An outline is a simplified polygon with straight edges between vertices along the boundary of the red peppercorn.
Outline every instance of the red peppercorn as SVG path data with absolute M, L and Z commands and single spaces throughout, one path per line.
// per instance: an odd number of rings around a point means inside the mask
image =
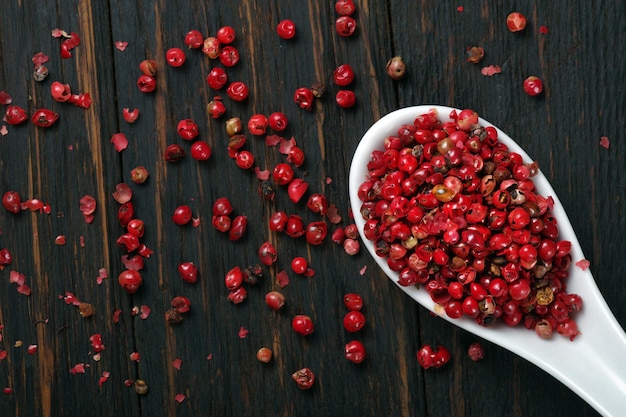
M 353 333 L 359 331 L 364 327 L 366 320 L 364 314 L 358 310 L 351 310 L 344 316 L 343 321 L 343 325 L 345 329 L 349 332 Z
M 256 355 L 257 359 L 258 360 L 263 363 L 268 363 L 271 361 L 272 357 L 272 350 L 266 347 L 263 347 L 258 350 Z
M 458 113 L 456 121 L 458 128 L 464 131 L 470 131 L 478 122 L 478 117 L 477 113 L 469 109 L 465 109 Z
M 280 293 L 276 291 L 272 291 L 268 293 L 267 293 L 265 297 L 265 301 L 268 306 L 269 307 L 274 310 L 279 310 L 284 306 L 285 302 L 285 297 Z
M 119 274 L 118 281 L 119 285 L 123 287 L 129 294 L 135 293 L 142 284 L 142 277 L 138 271 L 132 270 L 127 269 Z
M 356 103 L 356 96 L 354 92 L 350 90 L 339 90 L 336 94 L 336 101 L 339 106 L 343 108 L 348 108 L 353 107 Z
M 230 26 L 224 26 L 220 28 L 219 28 L 216 34 L 217 39 L 222 43 L 220 44 L 228 44 L 232 43 L 235 39 L 236 37 L 236 33 L 234 28 Z
M 249 131 L 252 135 L 258 136 L 265 135 L 269 122 L 268 118 L 262 114 L 254 114 L 249 118 L 247 126 Z
M 229 231 L 231 227 L 231 218 L 225 215 L 221 215 L 217 216 L 213 215 L 215 216 L 212 216 L 212 226 L 217 230 L 224 233 Z
M 69 84 L 63 84 L 55 80 L 50 87 L 51 94 L 54 100 L 60 102 L 65 102 L 69 100 L 71 96 L 71 92 Z
M 164 160 L 168 162 L 178 162 L 184 157 L 185 153 L 184 149 L 180 145 L 176 144 L 170 144 L 166 149 L 164 155 Z
M 287 116 L 281 112 L 275 112 L 270 115 L 268 119 L 268 123 L 270 128 L 277 132 L 282 132 L 287 128 L 288 122 Z
M 209 86 L 214 89 L 219 90 L 225 86 L 228 82 L 228 78 L 227 74 L 223 68 L 216 67 L 211 69 L 206 79 Z
M 31 117 L 31 122 L 39 127 L 48 127 L 53 125 L 58 119 L 59 115 L 51 110 L 45 109 L 39 109 L 34 111 L 33 115 Z
M 272 172 L 272 177 L 274 181 L 279 185 L 284 185 L 289 184 L 292 180 L 295 174 L 293 169 L 290 164 L 284 163 L 278 163 L 274 168 Z
M 0 250 L 0 265 L 4 266 L 9 265 L 12 263 L 13 258 L 11 253 L 7 248 L 3 248 L 1 249 Z
M 233 210 L 232 204 L 227 197 L 219 197 L 214 201 L 212 208 L 212 213 L 216 216 L 222 215 L 229 216 Z
M 506 23 L 508 28 L 512 32 L 518 32 L 524 30 L 526 26 L 527 22 L 526 17 L 522 13 L 516 12 L 511 12 L 507 17 Z
M 177 296 L 172 299 L 171 304 L 171 305 L 178 313 L 183 314 L 189 312 L 191 304 L 190 300 L 186 297 L 182 296 Z
M 356 364 L 360 364 L 365 360 L 366 354 L 365 348 L 361 341 L 355 340 L 349 342 L 345 345 L 344 354 L 345 358 L 352 362 Z
M 143 236 L 145 232 L 145 225 L 143 221 L 139 219 L 133 219 L 128 222 L 127 226 L 127 232 L 132 235 L 138 238 L 144 237 Z
M 196 265 L 192 262 L 181 262 L 178 266 L 178 272 L 182 280 L 189 283 L 196 283 L 198 278 L 198 269 Z
M 9 105 L 6 109 L 5 114 L 5 118 L 6 122 L 10 125 L 18 125 L 24 122 L 28 119 L 28 115 L 26 111 L 22 108 L 16 105 Z
M 131 111 L 129 108 L 124 108 L 122 112 L 122 115 L 125 121 L 129 123 L 134 123 L 137 119 L 139 117 L 140 111 L 136 108 Z
M 232 67 L 238 63 L 240 58 L 239 51 L 234 47 L 229 45 L 222 48 L 219 53 L 219 59 L 222 64 L 227 67 Z
M 18 192 L 12 191 L 7 191 L 3 196 L 2 200 L 2 204 L 8 211 L 16 214 L 21 211 L 21 198 Z
M 191 208 L 187 205 L 182 205 L 177 207 L 174 211 L 172 218 L 175 224 L 180 225 L 184 225 L 190 222 L 192 217 L 192 212 Z
M 199 140 L 192 144 L 190 152 L 192 157 L 196 160 L 203 161 L 207 160 L 211 157 L 212 151 L 211 147 L 207 142 Z
M 249 94 L 249 90 L 245 83 L 239 81 L 235 81 L 228 86 L 226 91 L 228 96 L 235 101 L 242 101 L 247 98 Z
M 479 46 L 471 46 L 466 49 L 467 61 L 468 62 L 475 64 L 479 63 L 484 57 L 485 51 L 484 53 L 484 48 L 483 48 Z
M 291 19 L 285 19 L 278 23 L 276 31 L 279 37 L 286 40 L 291 39 L 296 36 L 296 25 Z
M 182 49 L 174 47 L 176 48 L 170 48 L 166 53 L 166 60 L 169 65 L 173 67 L 179 67 L 183 65 L 186 59 L 185 53 Z
M 225 106 L 219 97 L 215 97 L 214 99 L 207 104 L 206 111 L 209 116 L 214 119 L 219 118 L 225 114 L 226 110 Z
M 221 49 L 221 44 L 219 40 L 215 37 L 208 37 L 204 40 L 202 48 L 202 52 L 211 59 L 215 59 L 219 57 Z
M 288 215 L 288 220 L 284 230 L 287 235 L 293 238 L 296 238 L 304 235 L 305 233 L 304 227 L 303 220 L 301 216 L 294 214 Z
M 468 351 L 468 355 L 472 361 L 479 361 L 483 359 L 484 357 L 484 349 L 481 343 L 477 342 L 474 342 L 469 346 Z
M 311 318 L 307 315 L 300 314 L 295 316 L 292 320 L 292 327 L 295 332 L 303 336 L 309 335 L 313 333 L 315 328 L 314 324 Z
M 132 202 L 127 202 L 119 207 L 117 214 L 118 219 L 122 227 L 126 227 L 131 220 L 133 219 L 134 215 L 134 207 Z
M 294 94 L 294 102 L 301 108 L 310 111 L 312 109 L 314 98 L 313 92 L 309 88 L 301 87 L 296 90 Z
M 295 178 L 289 183 L 288 188 L 288 195 L 290 200 L 294 203 L 298 203 L 304 195 L 308 189 L 308 183 L 303 180 L 304 179 L 299 178 Z
M 531 96 L 536 96 L 542 93 L 543 89 L 543 85 L 542 80 L 535 76 L 530 76 L 524 80 L 523 84 L 523 88 L 526 93 Z
M 143 74 L 141 75 L 140 75 L 137 81 L 137 85 L 140 91 L 146 93 L 153 92 L 156 88 L 156 79 L 152 76 L 144 74 Z
M 240 267 L 236 266 L 228 271 L 225 276 L 224 281 L 226 288 L 231 291 L 236 289 L 240 287 L 243 283 L 243 274 Z
M 346 15 L 338 17 L 335 23 L 336 33 L 343 37 L 348 37 L 353 35 L 356 30 L 357 25 L 355 19 Z
M 299 167 L 303 165 L 305 157 L 303 150 L 297 146 L 292 146 L 289 151 L 287 158 L 287 161 L 297 167 Z
M 333 75 L 333 80 L 336 85 L 344 87 L 350 84 L 354 81 L 355 74 L 352 68 L 349 64 L 342 64 L 334 70 Z
M 327 235 L 327 226 L 325 222 L 321 221 L 316 221 L 308 224 L 305 231 L 305 236 L 308 243 L 312 245 L 321 245 L 326 237 Z
M 233 219 L 231 223 L 231 227 L 229 231 L 229 240 L 234 241 L 241 239 L 245 234 L 247 227 L 247 217 L 244 215 L 238 215 Z
M 203 46 L 204 40 L 202 33 L 198 30 L 193 29 L 188 32 L 185 37 L 184 42 L 187 47 L 191 49 L 197 49 Z
M 298 388 L 304 390 L 312 388 L 315 380 L 315 376 L 312 370 L 308 368 L 302 368 L 292 374 L 292 378 L 296 383 Z
M 344 250 L 348 255 L 353 256 L 360 252 L 360 244 L 358 240 L 354 239 L 349 239 L 349 238 L 344 240 L 342 245 L 344 249 Z
M 435 351 L 430 345 L 424 345 L 418 350 L 417 355 L 417 359 L 420 364 L 424 369 L 433 368 L 438 368 L 444 365 L 449 361 L 450 357 L 450 353 L 445 347 L 441 346 Z
M 147 169 L 143 166 L 139 166 L 134 168 L 131 170 L 131 179 L 134 183 L 138 184 L 142 184 L 148 179 L 149 175 L 149 173 Z
M 353 311 L 353 310 L 358 311 L 360 311 L 363 307 L 363 300 L 361 296 L 355 293 L 348 293 L 343 296 L 343 300 L 344 304 L 348 310 Z
M 254 157 L 252 153 L 248 151 L 244 150 L 245 151 L 238 152 L 235 161 L 238 167 L 242 169 L 249 169 L 253 167 L 254 163 Z
M 129 233 L 122 234 L 117 240 L 116 244 L 121 247 L 125 248 L 126 252 L 130 253 L 138 249 L 140 244 L 137 236 Z
M 307 201 L 307 208 L 313 212 L 321 215 L 325 215 L 328 209 L 329 205 L 328 200 L 326 196 L 320 193 L 315 193 L 310 195 Z
M 277 211 L 270 216 L 269 225 L 269 229 L 276 232 L 276 231 L 280 232 L 284 230 L 287 224 L 289 216 L 283 211 Z
M 337 14 L 344 16 L 349 16 L 353 14 L 355 12 L 356 8 L 355 4 L 354 4 L 353 0 L 337 0 L 335 3 L 335 10 Z
M 277 252 L 275 248 L 271 243 L 266 241 L 260 247 L 258 251 L 258 255 L 261 262 L 262 263 L 267 266 L 270 266 L 276 262 L 277 258 Z
M 406 65 L 403 60 L 402 56 L 395 56 L 389 60 L 386 65 L 386 71 L 388 76 L 394 80 L 400 80 L 405 76 L 406 72 Z
M 292 259 L 291 263 L 291 267 L 294 273 L 301 275 L 305 273 L 307 271 L 308 267 L 308 261 L 303 257 L 296 257 Z
M 139 68 L 142 73 L 142 74 L 147 75 L 153 77 L 156 73 L 157 65 L 156 61 L 148 59 L 147 59 L 140 62 L 139 67 Z
M 184 119 L 178 122 L 177 131 L 180 137 L 186 140 L 191 140 L 197 137 L 199 133 L 199 128 L 197 124 L 191 119 Z

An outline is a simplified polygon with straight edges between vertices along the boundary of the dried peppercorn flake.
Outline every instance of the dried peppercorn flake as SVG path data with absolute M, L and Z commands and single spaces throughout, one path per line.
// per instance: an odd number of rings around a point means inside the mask
M 108 274 L 106 269 L 104 268 L 100 268 L 98 272 L 99 272 L 97 277 L 96 280 L 97 284 L 100 285 L 101 285 L 104 279 L 108 278 Z
M 100 377 L 98 385 L 101 386 L 108 380 L 110 376 L 110 372 L 106 371 L 102 371 L 102 376 Z
M 283 270 L 276 275 L 276 279 L 278 284 L 280 288 L 283 288 L 290 284 L 289 283 L 289 277 L 287 273 Z
M 120 319 L 120 314 L 121 316 L 122 310 L 120 309 L 118 309 L 113 312 L 113 321 L 115 324 L 119 323 Z
M 296 146 L 296 142 L 294 137 L 292 137 L 288 140 L 281 138 L 280 142 L 279 151 L 279 152 L 284 155 L 288 155 L 292 147 Z
M 32 61 L 36 68 L 37 67 L 38 67 L 44 64 L 44 63 L 48 62 L 49 58 L 49 57 L 42 52 L 38 52 L 32 56 Z
M 284 138 L 278 135 L 267 135 L 265 139 L 265 142 L 266 146 L 270 147 L 275 146 L 281 143 L 284 139 Z
M 501 67 L 497 65 L 488 65 L 490 66 L 483 67 L 481 70 L 482 75 L 487 76 L 492 76 L 496 74 L 501 73 Z
M 144 320 L 148 318 L 150 314 L 151 310 L 149 306 L 145 305 L 141 305 L 139 312 L 139 315 L 142 320 Z
M 269 170 L 265 169 L 266 170 L 262 170 L 258 167 L 255 167 L 255 174 L 258 180 L 265 181 L 269 179 L 270 174 Z
M 605 147 L 603 148 L 609 149 L 610 145 L 610 142 L 608 138 L 609 137 L 603 136 L 600 139 L 600 146 Z
M 69 38 L 72 36 L 62 29 L 56 28 L 51 31 L 51 34 L 54 39 L 55 38 L 61 38 L 59 37 Z
M 117 152 L 121 152 L 122 151 L 128 147 L 128 140 L 126 136 L 122 133 L 117 133 L 112 136 L 112 137 L 110 141 L 114 146 Z
M 119 51 L 124 51 L 127 47 L 128 46 L 128 42 L 124 41 L 116 41 L 115 44 L 116 49 L 121 50 Z
M 590 265 L 590 261 L 589 261 L 585 259 L 581 259 L 574 264 L 583 271 L 588 269 Z
M 86 367 L 88 367 L 89 366 L 84 363 L 78 363 L 73 366 L 73 367 L 69 369 L 70 374 L 84 374 L 86 371 Z

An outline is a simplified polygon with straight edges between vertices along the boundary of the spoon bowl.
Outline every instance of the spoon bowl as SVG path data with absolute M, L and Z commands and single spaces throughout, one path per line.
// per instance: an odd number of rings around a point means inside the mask
M 541 339 L 534 332 L 521 326 L 513 327 L 497 324 L 492 327 L 484 327 L 467 317 L 457 319 L 449 318 L 441 307 L 435 305 L 427 291 L 416 286 L 402 286 L 398 284 L 399 274 L 389 268 L 385 258 L 376 255 L 373 243 L 363 235 L 364 219 L 359 215 L 362 203 L 358 196 L 358 189 L 368 176 L 367 165 L 374 150 L 382 150 L 384 139 L 397 134 L 398 128 L 404 124 L 412 124 L 416 117 L 433 109 L 437 111 L 439 119 L 443 122 L 451 121 L 449 116 L 454 109 L 449 107 L 433 105 L 421 105 L 397 110 L 381 118 L 365 133 L 356 150 L 350 167 L 349 184 L 351 207 L 364 245 L 387 276 L 403 291 L 421 305 L 440 317 L 465 330 L 502 347 L 533 363 L 562 382 L 604 416 L 623 416 L 626 410 L 626 336 L 601 294 L 590 271 L 579 268 L 573 263 L 585 259 L 579 242 L 568 218 L 555 192 L 541 170 L 533 178 L 537 193 L 546 197 L 551 196 L 555 202 L 552 212 L 559 224 L 559 239 L 571 241 L 572 262 L 567 283 L 568 293 L 580 294 L 585 307 L 573 317 L 582 333 L 573 340 L 557 335 L 548 340 Z M 507 145 L 510 151 L 520 154 L 526 163 L 533 161 L 521 147 L 496 126 L 499 141 Z M 494 126 L 483 119 L 478 119 L 481 126 Z

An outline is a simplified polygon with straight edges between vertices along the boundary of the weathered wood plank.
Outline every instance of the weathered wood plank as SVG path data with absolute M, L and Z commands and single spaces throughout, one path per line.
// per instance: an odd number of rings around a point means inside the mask
M 313 246 L 268 230 L 267 219 L 277 209 L 302 215 L 307 223 L 320 217 L 289 201 L 285 188 L 277 188 L 274 202 L 260 202 L 255 174 L 238 169 L 227 153 L 224 118 L 282 111 L 290 118 L 287 131 L 305 151 L 307 162 L 295 172 L 310 183 L 310 192 L 325 192 L 348 224 L 347 176 L 352 152 L 369 125 L 392 109 L 423 102 L 473 108 L 516 138 L 538 162 L 559 193 L 602 290 L 621 323 L 626 324 L 623 283 L 623 210 L 622 93 L 625 64 L 618 58 L 624 35 L 624 5 L 618 2 L 593 2 L 574 8 L 536 2 L 523 7 L 531 26 L 522 34 L 510 34 L 503 23 L 509 7 L 493 1 L 454 5 L 425 2 L 357 2 L 357 36 L 345 39 L 336 35 L 333 27 L 336 16 L 332 2 L 194 2 L 186 7 L 168 0 L 154 2 L 65 0 L 51 5 L 24 0 L 5 5 L 0 15 L 0 86 L 25 108 L 50 107 L 62 114 L 57 125 L 45 131 L 29 124 L 12 128 L 0 140 L 0 193 L 12 189 L 50 203 L 51 214 L 23 212 L 16 216 L 0 209 L 0 246 L 12 249 L 14 264 L 0 272 L 0 325 L 4 325 L 0 348 L 9 354 L 0 363 L 0 387 L 13 387 L 13 395 L 0 395 L 0 407 L 8 415 L 315 415 L 533 415 L 550 410 L 551 416 L 597 415 L 589 406 L 543 371 L 484 341 L 488 357 L 480 363 L 470 362 L 464 351 L 475 338 L 424 312 L 392 285 L 365 253 L 349 258 L 338 245 Z M 186 50 L 187 62 L 180 68 L 170 68 L 163 59 L 168 47 L 183 47 L 184 34 L 192 28 L 211 35 L 223 24 L 235 27 L 241 61 L 228 71 L 229 79 L 247 82 L 251 96 L 238 104 L 208 87 L 205 78 L 211 67 L 221 65 L 195 50 Z M 155 252 L 145 263 L 143 288 L 130 297 L 116 283 L 124 251 L 115 244 L 121 232 L 111 191 L 122 181 L 131 184 L 130 170 L 143 164 L 151 174 L 146 184 L 132 185 L 137 216 L 147 223 L 143 241 Z M 239 306 L 229 303 L 222 278 L 229 268 L 257 263 L 257 248 L 268 239 L 278 248 L 279 258 Z M 214 153 L 209 161 L 197 162 L 188 155 L 177 164 L 165 163 L 163 153 L 168 144 L 179 143 L 188 151 L 191 144 L 176 136 L 176 123 L 183 118 L 194 118 Z M 246 238 L 234 243 L 211 227 L 211 205 L 220 196 L 230 197 L 236 213 L 249 217 Z M 356 69 L 357 107 L 341 111 L 334 102 L 333 69 L 346 62 Z M 343 293 L 363 294 L 368 325 L 361 334 L 348 335 L 341 326 Z M 47 90 L 55 79 L 92 94 L 94 102 L 88 111 L 53 101 Z M 449 346 L 454 360 L 444 369 L 421 371 L 414 353 L 424 343 Z M 311 113 L 298 108 L 291 99 L 295 88 L 323 81 L 328 90 Z M 146 57 L 158 61 L 157 90 L 149 95 L 137 91 L 138 63 Z M 62 60 L 50 31 L 56 27 L 81 34 L 82 42 L 71 59 Z M 285 156 L 249 134 L 246 148 L 254 153 L 258 167 L 270 169 Z M 276 314 L 264 306 L 264 293 L 279 288 L 275 275 L 287 270 L 292 282 L 282 290 L 287 298 L 286 310 Z M 192 311 L 175 327 L 162 318 L 173 296 L 184 295 L 192 301 Z M 354 336 L 366 344 L 369 359 L 358 367 L 343 359 L 343 345 Z M 319 379 L 311 393 L 298 391 L 289 375 L 304 365 L 314 369 Z M 42 84 L 31 80 L 31 56 L 41 50 L 50 56 L 50 76 Z M 296 312 L 310 314 L 317 325 L 315 333 L 305 339 L 294 334 L 289 323 Z M 410 73 L 397 83 L 385 76 L 385 62 L 394 55 L 403 55 Z M 200 226 L 175 226 L 169 217 L 179 204 L 190 204 Z M 532 73 L 544 78 L 544 96 L 534 99 L 523 94 L 520 81 Z M 86 319 L 60 298 L 68 291 L 96 307 L 96 315 Z M 313 278 L 296 277 L 288 267 L 293 256 L 307 256 L 316 272 Z M 185 284 L 175 271 L 180 261 L 193 261 L 200 269 L 198 284 Z M 87 226 L 78 207 L 78 200 L 87 193 L 98 200 L 95 221 Z M 204 106 L 218 94 L 223 97 L 229 111 L 222 120 L 209 120 Z M 284 17 L 296 21 L 298 35 L 291 42 L 278 39 L 274 27 Z M 9 270 L 22 272 L 33 291 L 30 297 L 21 296 L 8 281 Z M 465 48 L 482 45 L 487 53 L 484 62 L 475 66 L 465 62 Z M 88 337 L 101 332 L 106 348 L 95 362 Z M 270 346 L 276 355 L 270 365 L 259 364 L 254 355 L 260 346 Z M 126 134 L 130 146 L 118 154 L 108 140 L 117 131 Z M 146 379 L 150 393 L 139 397 L 124 380 Z M 127 124 L 120 115 L 123 107 L 138 108 L 142 112 L 136 124 Z M 489 78 L 479 73 L 482 65 L 499 64 L 503 72 Z M 146 305 L 153 311 L 146 320 L 131 315 L 132 307 Z M 89 365 L 84 375 L 72 375 L 68 370 L 80 361 Z M 95 281 L 101 267 L 110 275 L 101 285 Z M 601 135 L 612 141 L 609 150 L 598 145 Z M 56 235 L 66 235 L 66 246 L 54 245 Z M 128 41 L 125 51 L 116 50 L 114 41 Z M 39 345 L 35 356 L 25 353 L 29 344 Z M 109 380 L 97 386 L 103 371 L 111 372 Z M 111 318 L 117 309 L 123 310 L 118 325 Z M 128 357 L 134 351 L 142 356 L 137 364 Z M 181 370 L 174 369 L 173 360 L 181 359 Z M 550 33 L 537 32 L 545 23 Z M 250 332 L 240 339 L 241 326 Z M 186 395 L 179 405 L 175 394 Z

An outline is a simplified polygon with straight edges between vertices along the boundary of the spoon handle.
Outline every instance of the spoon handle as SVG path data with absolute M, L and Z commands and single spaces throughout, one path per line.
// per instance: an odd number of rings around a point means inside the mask
M 588 302 L 594 306 L 594 310 L 586 311 L 581 324 L 584 332 L 571 342 L 548 349 L 538 358 L 526 357 L 531 361 L 544 369 L 561 381 L 587 402 L 601 414 L 608 417 L 617 417 L 624 416 L 626 412 L 626 335 L 607 305 L 605 301 L 598 291 L 594 291 L 586 297 L 593 295 L 596 299 Z

